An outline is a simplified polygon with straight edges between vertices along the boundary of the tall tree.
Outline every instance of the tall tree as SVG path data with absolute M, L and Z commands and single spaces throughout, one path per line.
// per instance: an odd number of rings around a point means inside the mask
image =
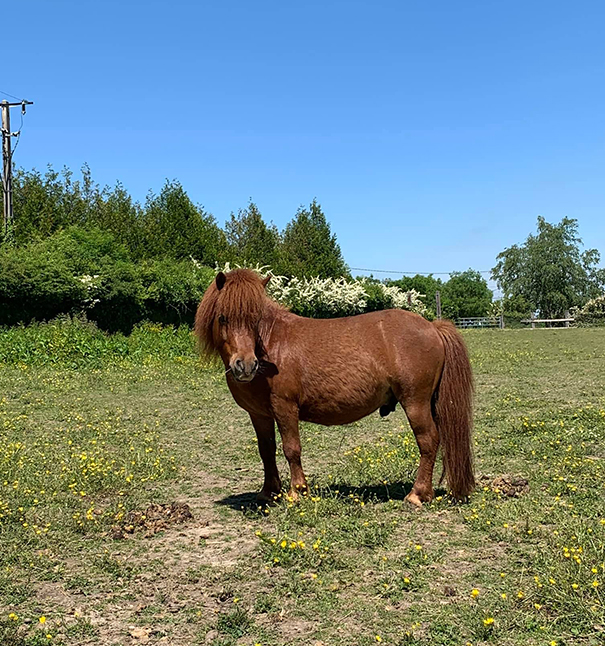
M 549 223 L 539 215 L 537 222 L 537 234 L 530 234 L 522 245 L 514 245 L 506 249 L 497 256 L 497 264 L 492 270 L 492 277 L 503 291 L 505 298 L 523 297 L 534 311 L 538 311 L 544 318 L 561 318 L 571 307 L 581 305 L 601 292 L 605 283 L 605 270 L 598 268 L 601 254 L 595 249 L 581 250 L 582 242 L 578 232 L 578 223 L 576 219 L 564 218 L 557 224 Z
M 150 194 L 147 199 L 144 212 L 144 247 L 141 252 L 148 256 L 155 257 L 166 256 L 179 259 L 193 257 L 203 264 L 211 265 L 225 261 L 227 252 L 227 244 L 224 232 L 219 228 L 214 218 L 192 202 L 179 182 L 175 181 L 167 181 L 159 195 Z
M 491 306 L 493 295 L 482 275 L 476 270 L 469 269 L 463 272 L 453 272 L 442 290 L 442 310 L 445 317 L 452 319 L 463 317 L 479 317 L 488 315 Z
M 243 264 L 252 266 L 259 265 L 267 265 L 276 269 L 278 255 L 279 235 L 277 228 L 273 225 L 268 226 L 264 221 L 256 204 L 250 202 L 247 208 L 239 210 L 237 214 L 231 213 L 230 220 L 225 224 L 226 236 L 235 260 Z
M 16 244 L 24 244 L 32 240 L 43 238 L 62 228 L 73 225 L 81 226 L 87 224 L 93 212 L 103 202 L 101 188 L 92 181 L 90 169 L 86 164 L 81 169 L 82 179 L 74 179 L 73 173 L 66 167 L 59 173 L 49 165 L 44 176 L 37 170 L 27 171 L 18 168 L 14 175 L 13 189 L 14 193 L 15 229 L 14 233 Z
M 324 214 L 315 198 L 308 209 L 300 207 L 292 221 L 288 223 L 283 234 L 283 241 L 281 246 L 280 271 L 285 274 L 299 277 L 308 276 L 330 277 L 334 278 L 349 274 L 335 235 L 332 232 Z

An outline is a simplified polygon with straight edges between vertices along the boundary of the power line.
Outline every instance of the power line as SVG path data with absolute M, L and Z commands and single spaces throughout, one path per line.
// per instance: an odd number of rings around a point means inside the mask
M 352 267 L 350 269 L 354 271 L 361 271 L 375 273 L 401 274 L 404 275 L 450 275 L 456 272 L 425 272 L 417 271 L 419 272 L 394 270 L 372 269 Z M 479 270 L 478 273 L 486 274 L 490 274 L 492 270 Z
M 15 99 L 19 101 L 20 101 L 19 97 L 17 97 L 2 90 L 0 90 L 0 93 Z

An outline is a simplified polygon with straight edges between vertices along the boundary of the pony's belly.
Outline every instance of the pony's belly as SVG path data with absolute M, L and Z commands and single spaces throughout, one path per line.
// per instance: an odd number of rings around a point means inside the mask
M 325 401 L 311 405 L 301 406 L 299 413 L 299 418 L 303 421 L 315 423 L 328 426 L 335 425 L 349 424 L 357 421 L 376 411 L 379 407 L 385 403 L 385 395 L 381 393 L 375 397 L 361 403 Z

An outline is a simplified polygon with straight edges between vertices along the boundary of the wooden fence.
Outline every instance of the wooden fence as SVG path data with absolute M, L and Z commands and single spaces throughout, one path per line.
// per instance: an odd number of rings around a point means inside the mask
M 553 328 L 553 324 L 563 323 L 564 325 L 561 326 L 557 325 L 554 327 L 560 327 L 569 328 L 571 323 L 573 323 L 575 319 L 571 317 L 566 318 L 552 319 L 533 319 L 535 318 L 521 320 L 521 323 L 527 324 L 531 324 L 531 329 L 536 329 L 536 324 L 547 324 L 547 327 Z

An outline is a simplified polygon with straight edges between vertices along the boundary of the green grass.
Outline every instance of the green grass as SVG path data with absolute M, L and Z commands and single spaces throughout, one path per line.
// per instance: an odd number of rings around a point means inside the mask
M 132 644 L 141 640 L 130 632 L 137 627 L 154 643 L 189 644 L 404 645 L 521 644 L 594 645 L 605 643 L 605 377 L 605 329 L 482 331 L 466 333 L 477 381 L 475 445 L 480 486 L 467 505 L 453 505 L 442 490 L 435 501 L 417 513 L 402 500 L 415 475 L 418 449 L 401 410 L 382 420 L 377 414 L 350 426 L 330 429 L 303 424 L 303 463 L 313 487 L 297 505 L 285 500 L 270 509 L 255 509 L 252 500 L 263 479 L 253 431 L 245 413 L 231 399 L 220 371 L 201 366 L 188 330 L 142 326 L 129 337 L 104 335 L 86 324 L 67 322 L 0 330 L 0 643 L 15 646 L 42 644 Z M 130 510 L 175 500 L 189 503 L 195 519 L 146 537 L 142 530 L 118 540 L 113 530 Z M 524 476 L 530 490 L 516 499 L 497 492 L 489 485 L 502 473 Z

